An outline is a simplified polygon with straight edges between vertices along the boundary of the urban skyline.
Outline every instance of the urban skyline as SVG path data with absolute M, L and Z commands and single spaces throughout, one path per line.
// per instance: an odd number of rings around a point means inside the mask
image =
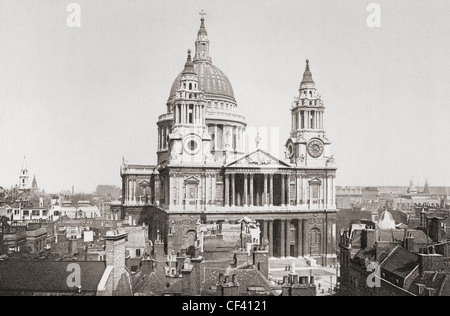
M 337 185 L 407 185 L 411 177 L 418 187 L 427 179 L 431 186 L 448 186 L 449 171 L 444 167 L 450 152 L 443 144 L 448 143 L 445 121 L 449 110 L 445 105 L 450 80 L 448 56 L 450 41 L 441 30 L 448 28 L 444 8 L 450 6 L 443 1 L 425 5 L 422 1 L 411 1 L 408 5 L 379 1 L 382 11 L 380 28 L 369 28 L 366 23 L 368 2 L 331 3 L 288 2 L 282 7 L 271 1 L 259 9 L 252 1 L 227 5 L 219 1 L 186 4 L 137 1 L 134 5 L 79 1 L 82 19 L 80 28 L 67 28 L 67 3 L 38 5 L 30 1 L 1 3 L 0 34 L 7 44 L 1 54 L 0 67 L 5 70 L 0 82 L 3 88 L 0 94 L 0 148 L 0 185 L 7 187 L 17 183 L 22 159 L 26 155 L 31 175 L 36 174 L 39 185 L 49 191 L 72 190 L 93 191 L 99 183 L 120 185 L 119 165 L 122 159 L 147 164 L 155 163 L 156 141 L 156 116 L 165 106 L 173 76 L 184 63 L 187 48 L 193 49 L 192 36 L 177 36 L 187 25 L 195 33 L 197 12 L 202 8 L 207 12 L 206 21 L 211 38 L 213 58 L 229 76 L 242 114 L 247 117 L 249 128 L 264 127 L 279 130 L 278 156 L 283 157 L 283 142 L 288 132 L 289 108 L 297 92 L 305 58 L 309 59 L 327 110 L 325 126 L 334 145 L 333 150 L 338 166 Z
M 450 111 L 446 103 L 450 78 L 448 23 L 445 13 L 450 4 L 440 2 L 424 5 L 424 1 L 334 2 L 287 1 L 282 3 L 249 1 L 231 4 L 218 0 L 190 3 L 181 2 L 84 0 L 63 2 L 22 0 L 18 3 L 0 3 L 0 35 L 7 49 L 0 51 L 0 88 L 0 215 L 0 296 L 177 296 L 170 308 L 187 311 L 277 310 L 271 296 L 450 296 L 450 194 L 446 119 Z M 210 302 L 197 303 L 189 297 L 210 296 Z

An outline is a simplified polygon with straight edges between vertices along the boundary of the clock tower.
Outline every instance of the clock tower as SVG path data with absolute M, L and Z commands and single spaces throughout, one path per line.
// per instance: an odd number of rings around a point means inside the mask
M 317 91 L 310 69 L 309 60 L 306 60 L 306 66 L 300 86 L 299 91 L 299 96 L 295 98 L 291 108 L 291 116 L 292 120 L 290 136 L 286 143 L 286 151 L 287 159 L 298 166 L 311 167 L 323 167 L 334 159 L 330 154 L 330 142 L 326 136 L 324 128 L 324 106 L 321 97 Z
M 188 49 L 188 57 L 183 71 L 181 75 L 180 85 L 176 92 L 173 107 L 171 110 L 173 114 L 173 126 L 168 138 L 170 157 L 170 164 L 173 165 L 179 163 L 202 163 L 206 160 L 212 159 L 210 146 L 211 136 L 209 135 L 205 120 L 206 105 L 204 92 L 199 89 L 198 76 L 195 70 L 191 57 L 191 51 Z

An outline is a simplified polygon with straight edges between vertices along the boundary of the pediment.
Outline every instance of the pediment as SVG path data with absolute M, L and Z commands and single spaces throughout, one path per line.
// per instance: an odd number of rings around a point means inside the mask
M 198 184 L 200 181 L 197 177 L 193 176 L 191 176 L 185 179 L 185 183 Z
M 148 187 L 150 186 L 150 183 L 148 181 L 144 180 L 145 181 L 141 181 L 139 184 L 140 187 L 145 187 L 143 188 Z
M 309 184 L 312 185 L 320 185 L 322 184 L 322 180 L 318 179 L 320 178 L 315 177 L 309 181 Z
M 244 157 L 237 160 L 227 165 L 227 167 L 247 167 L 249 168 L 254 167 L 285 168 L 291 168 L 288 164 L 276 158 L 262 150 L 259 149 L 254 152 L 249 154 Z

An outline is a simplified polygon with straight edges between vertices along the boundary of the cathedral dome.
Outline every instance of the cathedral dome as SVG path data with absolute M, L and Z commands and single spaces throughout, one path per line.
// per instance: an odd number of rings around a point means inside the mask
M 230 101 L 235 102 L 233 89 L 230 82 L 225 73 L 215 66 L 208 62 L 194 62 L 194 68 L 198 76 L 199 89 L 202 90 L 205 94 L 206 99 L 216 98 L 225 99 Z M 177 90 L 180 87 L 182 71 L 175 80 L 172 85 L 170 92 L 169 100 L 173 99 L 175 95 Z
M 386 210 L 381 214 L 380 219 L 378 225 L 380 229 L 394 229 L 396 228 L 395 223 L 395 219 L 394 221 L 392 214 L 388 211 Z
M 199 89 L 205 93 L 206 100 L 218 100 L 229 101 L 233 103 L 236 103 L 233 90 L 230 82 L 224 72 L 212 64 L 212 59 L 209 52 L 209 48 L 210 44 L 204 22 L 203 13 L 202 16 L 200 28 L 197 34 L 197 39 L 195 43 L 195 54 L 193 59 L 194 69 L 198 76 L 198 81 Z M 177 89 L 180 87 L 182 71 L 175 80 L 172 85 L 168 101 L 170 102 L 174 99 Z

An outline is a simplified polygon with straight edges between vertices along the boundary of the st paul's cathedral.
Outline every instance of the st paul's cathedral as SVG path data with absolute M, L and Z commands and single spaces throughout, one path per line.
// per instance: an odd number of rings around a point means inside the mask
M 321 263 L 329 264 L 335 260 L 336 248 L 336 215 L 335 186 L 336 166 L 330 151 L 331 143 L 325 133 L 323 122 L 325 108 L 312 77 L 308 59 L 298 93 L 291 107 L 291 130 L 286 140 L 286 157 L 278 158 L 258 148 L 249 154 L 243 150 L 247 122 L 239 112 L 231 83 L 225 74 L 213 64 L 209 51 L 210 43 L 202 15 L 193 53 L 189 50 L 184 67 L 173 83 L 165 108 L 165 113 L 159 116 L 157 123 L 158 131 L 157 165 L 135 165 L 124 161 L 121 167 L 122 187 L 122 216 L 142 217 L 149 228 L 150 240 L 164 245 L 165 254 L 192 246 L 196 238 L 198 223 L 234 222 L 246 217 L 256 220 L 261 230 L 260 240 L 268 245 L 271 257 L 294 257 L 307 256 L 319 259 Z

